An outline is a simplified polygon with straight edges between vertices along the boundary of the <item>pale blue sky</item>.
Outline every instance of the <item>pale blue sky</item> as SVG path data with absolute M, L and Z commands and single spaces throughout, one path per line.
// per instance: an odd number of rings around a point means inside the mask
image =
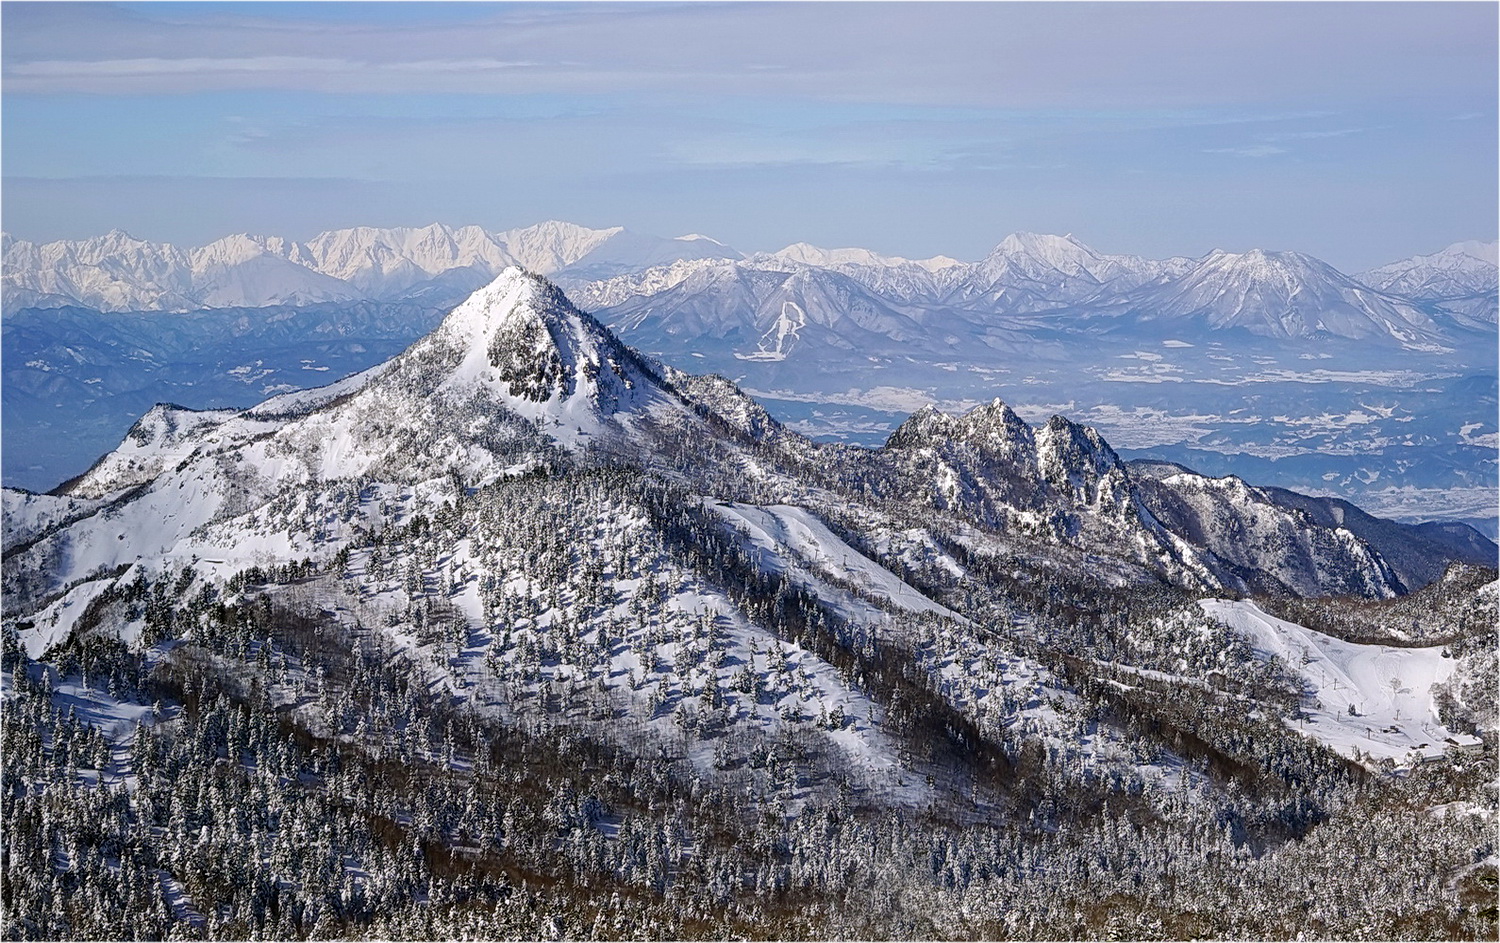
M 888 253 L 978 258 L 1010 231 L 1070 232 L 1100 250 L 1161 256 L 1257 246 L 1306 250 L 1350 271 L 1496 232 L 1496 3 L 966 4 L 81 4 L 5 2 L 0 8 L 4 229 L 28 240 L 90 236 L 118 226 L 140 237 L 195 245 L 238 230 L 305 236 L 346 225 L 476 224 L 498 229 L 554 218 L 672 235 L 700 231 L 747 251 L 796 242 L 865 246 Z

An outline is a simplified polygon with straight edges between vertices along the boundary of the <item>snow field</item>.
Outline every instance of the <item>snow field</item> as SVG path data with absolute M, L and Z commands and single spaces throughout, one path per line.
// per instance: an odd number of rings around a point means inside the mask
M 1203 611 L 1249 638 L 1262 656 L 1279 658 L 1303 683 L 1302 701 L 1305 720 L 1288 722 L 1289 726 L 1345 755 L 1406 762 L 1414 758 L 1440 756 L 1451 744 L 1472 745 L 1478 740 L 1449 730 L 1438 720 L 1431 689 L 1454 673 L 1455 659 L 1445 658 L 1440 647 L 1411 648 L 1349 643 L 1317 631 L 1269 616 L 1250 601 L 1201 600 Z

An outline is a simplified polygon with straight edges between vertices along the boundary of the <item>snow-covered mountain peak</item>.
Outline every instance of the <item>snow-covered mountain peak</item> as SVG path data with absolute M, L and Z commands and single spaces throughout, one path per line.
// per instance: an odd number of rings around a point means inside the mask
M 853 247 L 827 249 L 804 242 L 797 242 L 772 253 L 758 254 L 752 258 L 758 262 L 791 262 L 799 265 L 833 269 L 860 277 L 868 283 L 873 279 L 875 284 L 887 284 L 889 279 L 911 279 L 913 270 L 930 275 L 967 264 L 949 257 L 940 255 L 925 259 L 911 259 L 899 256 L 886 256 L 865 248 Z
M 546 275 L 556 272 L 585 257 L 606 242 L 624 232 L 623 226 L 597 230 L 558 220 L 549 220 L 531 226 L 506 231 L 497 235 L 497 240 L 506 247 L 514 262 L 533 272 Z
M 653 370 L 589 315 L 576 309 L 560 290 L 545 278 L 511 266 L 449 314 L 434 332 L 407 353 L 402 370 L 431 361 L 452 365 L 440 387 L 452 390 L 489 390 L 512 410 L 543 425 L 565 426 L 596 436 L 615 421 L 614 413 L 646 407 L 651 402 L 671 399 Z
M 929 404 L 912 414 L 888 439 L 886 448 L 899 449 L 939 448 L 951 444 L 967 446 L 987 457 L 1028 464 L 1034 460 L 1035 435 L 1030 426 L 999 398 L 956 416 L 946 413 Z
M 857 247 L 826 249 L 804 242 L 799 242 L 787 246 L 771 255 L 777 258 L 814 266 L 827 266 L 844 264 L 882 266 L 893 266 L 905 263 L 906 259 L 883 256 L 867 249 Z
M 164 244 L 157 246 L 133 236 L 121 229 L 113 229 L 108 233 L 73 244 L 73 256 L 77 261 L 87 264 L 97 264 L 117 261 L 125 264 L 138 263 L 142 258 L 175 255 L 173 246 Z M 53 242 L 52 246 L 66 245 Z
M 1383 292 L 1400 294 L 1425 301 L 1444 302 L 1450 311 L 1492 324 L 1496 320 L 1498 271 L 1496 262 L 1499 243 L 1470 240 L 1453 244 L 1436 253 L 1421 255 L 1383 265 L 1360 274 L 1359 281 Z
M 1147 289 L 1135 297 L 1136 310 L 1149 318 L 1174 317 L 1202 319 L 1212 328 L 1245 328 L 1253 333 L 1282 338 L 1303 337 L 1325 334 L 1354 338 L 1387 337 L 1413 349 L 1439 349 L 1441 333 L 1426 312 L 1404 299 L 1374 291 L 1320 260 L 1299 252 L 1256 249 L 1238 253 L 1215 249 L 1177 279 Z
M 1140 259 L 1102 255 L 1069 235 L 1064 236 L 1018 232 L 1007 236 L 975 269 L 980 282 L 974 287 L 1001 302 L 1019 292 L 1036 295 L 1030 304 L 1015 296 L 1008 299 L 1025 307 L 1043 307 L 1052 302 L 1081 300 L 1104 284 L 1127 275 L 1133 285 L 1156 273 L 1150 264 Z
M 928 403 L 910 415 L 887 439 L 886 447 L 892 449 L 904 449 L 919 448 L 951 438 L 958 425 L 957 419 Z
M 205 432 L 235 416 L 235 410 L 192 410 L 173 404 L 159 403 L 140 418 L 127 433 L 119 447 L 103 456 L 91 469 L 67 486 L 68 494 L 78 498 L 100 498 L 150 481 L 166 469 L 174 466 L 196 451 Z
M 1200 262 L 1200 266 L 1212 266 L 1220 270 L 1242 272 L 1253 275 L 1268 275 L 1272 273 L 1283 275 L 1300 272 L 1337 273 L 1332 267 L 1313 257 L 1295 251 L 1269 250 L 1261 248 L 1254 248 L 1241 252 L 1231 252 L 1221 249 L 1214 249 Z
M 256 236 L 244 232 L 224 237 L 191 252 L 190 257 L 195 268 L 200 269 L 210 265 L 228 266 L 242 264 L 261 255 L 268 255 L 304 263 L 308 257 L 300 244 L 275 236 Z
M 444 319 L 437 330 L 438 335 L 467 348 L 476 346 L 487 347 L 496 334 L 526 326 L 553 327 L 567 316 L 557 308 L 568 303 L 559 297 L 551 297 L 550 283 L 518 266 L 508 266 L 489 283 L 475 292 Z

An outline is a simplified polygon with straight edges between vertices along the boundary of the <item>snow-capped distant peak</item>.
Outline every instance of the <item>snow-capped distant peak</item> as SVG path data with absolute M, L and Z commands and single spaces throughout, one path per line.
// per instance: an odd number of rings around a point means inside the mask
M 913 265 L 933 273 L 963 263 L 945 256 L 936 256 L 928 259 L 914 260 L 899 256 L 886 256 L 865 248 L 853 247 L 826 249 L 803 242 L 795 243 L 769 255 L 774 258 L 817 267 L 826 267 L 844 265 L 896 268 Z
M 1213 250 L 1202 261 L 1203 266 L 1261 276 L 1277 275 L 1283 277 L 1293 273 L 1315 272 L 1325 276 L 1343 277 L 1330 266 L 1318 259 L 1298 252 L 1254 248 L 1241 252 L 1231 252 L 1220 249 Z
M 1358 280 L 1380 291 L 1432 302 L 1457 302 L 1459 313 L 1466 313 L 1481 322 L 1494 323 L 1496 318 L 1497 261 L 1497 243 L 1470 240 L 1453 244 L 1436 253 L 1421 255 L 1386 264 L 1362 273 Z
M 1321 260 L 1298 252 L 1255 249 L 1237 253 L 1217 249 L 1200 259 L 1191 269 L 1172 282 L 1149 288 L 1132 299 L 1146 318 L 1200 318 L 1215 328 L 1239 327 L 1266 336 L 1289 338 L 1323 334 L 1353 338 L 1388 337 L 1411 349 L 1437 349 L 1438 332 L 1430 317 L 1421 309 L 1398 298 L 1372 291 Z
M 779 258 L 808 265 L 823 266 L 842 264 L 889 266 L 903 263 L 907 260 L 882 256 L 870 250 L 856 247 L 825 249 L 800 241 L 771 254 Z
M 1081 253 L 1091 255 L 1097 255 L 1094 251 L 1080 242 L 1071 235 L 1040 234 L 1022 231 L 1012 233 L 1005 237 L 994 250 L 997 253 L 1018 253 L 1023 252 L 1044 257 L 1068 257 Z
M 925 259 L 915 260 L 916 264 L 932 272 L 936 272 L 968 264 L 957 259 L 942 254 Z
M 1485 242 L 1474 240 L 1468 240 L 1452 244 L 1436 255 L 1443 256 L 1462 255 L 1485 262 L 1491 265 L 1500 265 L 1500 242 L 1495 241 Z

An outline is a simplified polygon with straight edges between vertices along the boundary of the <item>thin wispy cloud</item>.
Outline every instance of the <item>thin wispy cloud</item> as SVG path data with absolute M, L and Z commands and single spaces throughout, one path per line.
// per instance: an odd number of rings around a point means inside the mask
M 246 58 L 150 58 L 103 60 L 47 60 L 17 64 L 6 70 L 11 77 L 83 80 L 97 78 L 115 79 L 136 76 L 193 76 L 265 73 L 282 75 L 297 72 L 361 74 L 387 72 L 404 74 L 425 73 L 471 73 L 534 67 L 537 63 L 494 59 L 424 60 L 377 63 L 345 59 L 282 56 L 262 56 Z
M 1260 158 L 1274 156 L 1288 153 L 1287 149 L 1268 144 L 1254 144 L 1240 147 L 1216 148 L 1209 148 L 1203 149 L 1203 153 L 1218 154 L 1227 154 L 1241 157 Z
M 1361 128 L 1342 128 L 1338 129 L 1301 131 L 1293 131 L 1283 132 L 1267 136 L 1267 140 L 1310 140 L 1347 137 L 1352 135 L 1364 133 L 1369 129 Z

